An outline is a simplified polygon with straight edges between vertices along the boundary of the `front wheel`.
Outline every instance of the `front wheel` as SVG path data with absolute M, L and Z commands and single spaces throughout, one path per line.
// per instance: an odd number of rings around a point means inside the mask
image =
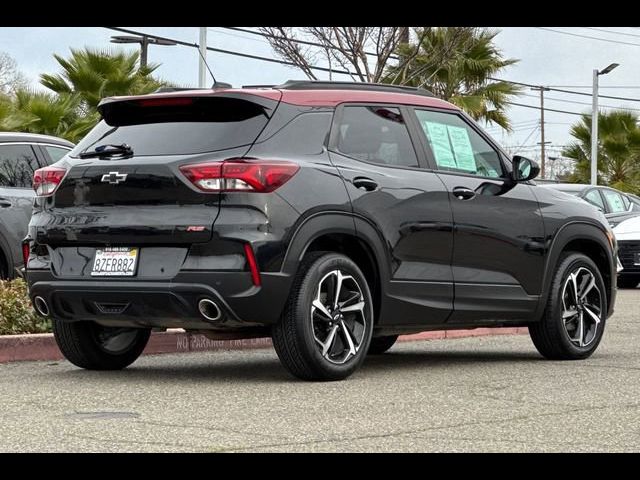
M 137 359 L 144 349 L 149 339 L 151 330 L 147 328 L 128 328 L 106 327 L 90 321 L 66 322 L 54 318 L 52 322 L 54 336 L 59 347 L 65 358 L 78 367 L 91 370 L 118 370 L 127 367 Z
M 591 259 L 580 253 L 566 253 L 559 261 L 551 286 L 546 308 L 540 321 L 529 326 L 529 332 L 534 344 L 540 353 L 548 359 L 565 360 L 583 359 L 589 357 L 597 348 L 602 338 L 606 322 L 607 300 L 604 281 L 598 268 Z
M 289 300 L 281 320 L 273 327 L 272 336 L 274 347 L 282 363 L 288 371 L 298 378 L 306 380 L 341 380 L 352 374 L 362 363 L 370 344 L 373 327 L 373 311 L 371 294 L 365 278 L 356 264 L 346 256 L 334 253 L 314 252 L 304 258 L 297 273 Z

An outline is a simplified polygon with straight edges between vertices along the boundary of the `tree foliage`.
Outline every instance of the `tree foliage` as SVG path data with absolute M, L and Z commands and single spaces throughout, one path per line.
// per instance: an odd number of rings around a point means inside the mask
M 4 130 L 48 134 L 62 137 L 75 142 L 82 138 L 100 119 L 97 108 L 101 99 L 110 96 L 151 93 L 165 83 L 151 75 L 159 66 L 154 64 L 142 68 L 138 68 L 139 52 L 128 53 L 117 51 L 85 49 L 81 50 L 71 49 L 70 58 L 54 55 L 61 68 L 61 72 L 53 74 L 41 74 L 40 82 L 48 91 L 37 91 L 23 87 L 15 90 L 12 98 L 0 98 L 0 129 Z
M 491 79 L 506 68 L 518 62 L 518 60 L 504 57 L 494 42 L 498 31 L 475 27 L 434 27 L 416 30 L 416 36 L 420 41 L 416 44 L 400 45 L 399 50 L 400 58 L 412 58 L 411 61 L 389 66 L 384 80 L 394 84 L 409 85 L 426 88 L 437 96 L 458 106 L 475 119 L 496 124 L 507 129 L 511 126 L 505 112 L 509 101 L 520 93 L 521 88 L 513 84 Z
M 612 111 L 607 113 L 600 113 L 598 117 L 598 183 L 607 185 L 620 190 L 632 193 L 640 193 L 640 129 L 638 125 L 638 118 L 634 113 L 626 111 Z M 591 115 L 583 115 L 580 121 L 573 125 L 570 131 L 575 140 L 563 150 L 562 155 L 576 160 L 575 171 L 569 176 L 568 181 L 583 183 L 589 183 L 590 179 L 591 155 Z

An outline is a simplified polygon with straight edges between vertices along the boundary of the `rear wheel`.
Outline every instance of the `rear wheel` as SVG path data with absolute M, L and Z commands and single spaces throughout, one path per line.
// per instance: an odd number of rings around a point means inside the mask
M 69 322 L 53 319 L 53 330 L 56 341 L 65 358 L 78 367 L 91 370 L 117 370 L 125 368 L 136 360 L 144 349 L 149 339 L 151 330 L 147 328 L 131 328 L 105 327 L 91 321 Z
M 636 277 L 618 277 L 617 281 L 617 285 L 619 288 L 628 289 L 635 289 L 638 285 L 640 283 L 640 279 Z
M 372 338 L 371 342 L 369 347 L 368 354 L 373 355 L 383 354 L 387 351 L 394 345 L 398 338 L 398 335 L 392 335 L 390 336 L 384 336 L 376 337 Z
M 357 265 L 346 256 L 333 253 L 315 252 L 305 257 L 296 276 L 288 304 L 279 323 L 274 326 L 272 333 L 274 347 L 285 368 L 295 376 L 305 380 L 339 380 L 348 377 L 359 367 L 364 359 L 371 340 L 373 321 L 372 299 L 366 280 Z
M 566 253 L 560 260 L 553 279 L 546 308 L 541 321 L 530 325 L 529 332 L 535 346 L 542 355 L 549 359 L 565 360 L 582 359 L 589 357 L 597 348 L 603 335 L 606 320 L 607 304 L 604 281 L 595 263 L 585 255 L 578 253 Z

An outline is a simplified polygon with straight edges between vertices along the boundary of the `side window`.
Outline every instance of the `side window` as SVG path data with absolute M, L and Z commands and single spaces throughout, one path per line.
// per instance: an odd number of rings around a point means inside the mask
M 629 199 L 626 195 L 622 195 L 623 200 L 625 209 L 627 211 L 631 210 L 630 209 L 630 207 L 631 203 Z
M 34 171 L 39 168 L 39 165 L 34 152 L 30 145 L 0 145 L 0 186 L 7 187 L 21 187 L 28 188 L 32 186 L 32 179 Z
M 503 167 L 498 152 L 461 118 L 455 114 L 416 109 L 416 114 L 439 170 L 451 171 L 487 177 L 499 178 L 503 175 Z
M 621 195 L 614 191 L 605 189 L 603 192 L 612 213 L 617 213 L 626 211 L 625 205 Z
M 42 145 L 49 155 L 53 163 L 58 161 L 71 150 L 63 147 L 58 147 L 46 145 Z
M 585 195 L 584 199 L 588 202 L 600 209 L 604 212 L 606 209 L 604 203 L 600 194 L 598 190 L 592 189 Z
M 398 108 L 377 106 L 346 106 L 342 112 L 337 148 L 341 153 L 359 160 L 392 166 L 418 167 L 418 160 L 403 117 Z

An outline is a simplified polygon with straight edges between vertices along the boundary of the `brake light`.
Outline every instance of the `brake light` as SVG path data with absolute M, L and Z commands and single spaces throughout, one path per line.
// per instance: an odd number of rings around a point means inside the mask
M 27 266 L 29 259 L 31 247 L 31 243 L 30 240 L 25 239 L 22 243 L 22 249 L 23 263 L 25 268 L 27 268 Z
M 252 159 L 231 159 L 219 162 L 210 162 L 181 166 L 180 170 L 196 187 L 205 192 L 223 192 L 238 191 L 268 193 L 274 191 L 288 181 L 299 169 L 298 165 L 290 162 Z
M 37 170 L 34 172 L 33 183 L 33 187 L 37 196 L 49 196 L 53 194 L 63 179 L 67 171 L 63 168 L 57 167 L 46 167 Z
M 142 107 L 150 107 L 173 106 L 178 106 L 193 105 L 193 99 L 186 97 L 169 97 L 167 98 L 159 98 L 143 99 L 138 101 L 138 105 Z

